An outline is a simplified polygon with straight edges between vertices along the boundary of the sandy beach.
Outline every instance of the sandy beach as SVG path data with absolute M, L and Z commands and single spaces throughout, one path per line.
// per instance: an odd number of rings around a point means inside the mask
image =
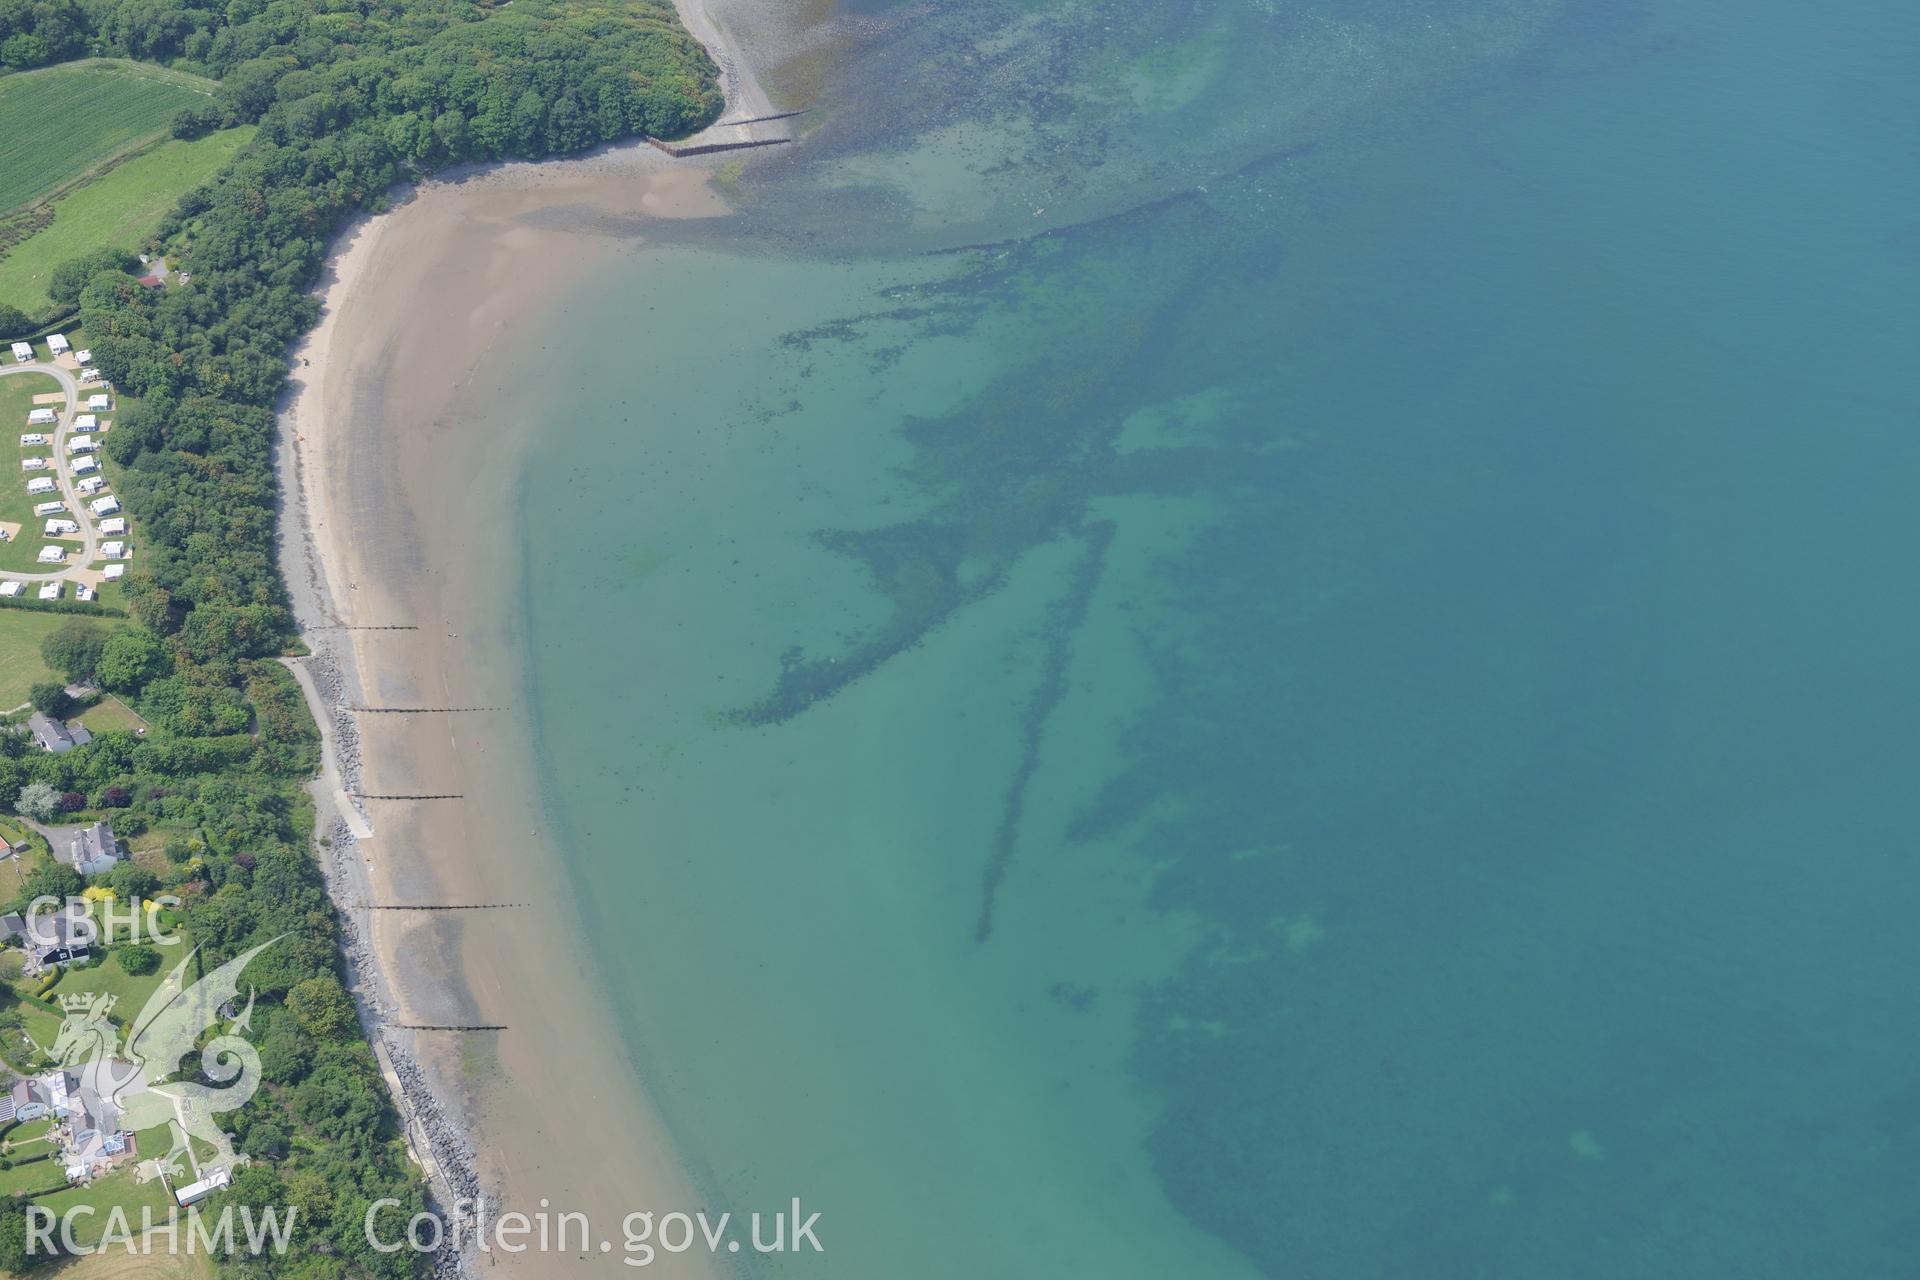
M 497 406 L 538 403 L 538 387 L 504 385 L 493 358 L 503 343 L 543 342 L 556 300 L 615 255 L 640 251 L 634 219 L 724 216 L 728 207 L 707 183 L 711 165 L 677 160 L 636 142 L 573 160 L 485 167 L 429 182 L 343 236 L 324 284 L 324 319 L 295 354 L 291 396 L 281 418 L 283 565 L 313 657 L 292 662 L 328 735 L 326 773 L 315 785 L 331 886 L 345 923 L 357 991 L 408 1120 L 410 1138 L 444 1206 L 482 1195 L 499 1211 L 581 1211 L 613 1252 L 492 1254 L 481 1263 L 526 1271 L 621 1272 L 621 1219 L 634 1211 L 698 1210 L 705 1201 L 601 1012 L 542 809 L 522 682 L 526 666 L 517 608 L 516 485 L 532 435 Z M 758 86 L 729 58 L 729 118 L 767 114 Z M 698 1251 L 656 1259 L 651 1269 L 687 1276 L 725 1269 Z M 377 714 L 362 707 L 484 708 L 445 714 Z M 481 907 L 459 911 L 371 910 L 429 904 Z M 504 1031 L 404 1030 L 479 1023 Z

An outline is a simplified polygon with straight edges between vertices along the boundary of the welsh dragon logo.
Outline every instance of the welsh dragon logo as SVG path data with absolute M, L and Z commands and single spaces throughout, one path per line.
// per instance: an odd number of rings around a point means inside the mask
M 119 1130 L 141 1131 L 168 1124 L 173 1146 L 159 1161 L 170 1176 L 177 1176 L 189 1160 L 189 1135 L 215 1148 L 219 1162 L 237 1163 L 229 1138 L 214 1116 L 239 1108 L 254 1095 L 261 1078 L 260 1054 L 244 1035 L 249 1029 L 255 994 L 250 990 L 244 1008 L 232 1013 L 243 969 L 277 937 L 232 959 L 190 986 L 185 978 L 199 948 L 188 954 L 161 984 L 126 1030 L 124 1046 L 110 1012 L 117 998 L 103 993 L 77 994 L 61 1001 L 67 1015 L 49 1053 L 59 1068 L 73 1072 L 90 1112 L 118 1111 Z M 194 1080 L 168 1080 L 197 1048 L 201 1075 L 213 1085 Z M 218 1031 L 202 1043 L 203 1033 L 218 1027 Z

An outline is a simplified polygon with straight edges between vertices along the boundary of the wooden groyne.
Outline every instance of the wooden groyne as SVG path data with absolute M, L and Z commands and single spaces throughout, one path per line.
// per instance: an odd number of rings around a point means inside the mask
M 654 147 L 676 158 L 681 158 L 778 145 L 790 142 L 790 138 L 757 139 L 699 144 L 673 144 L 649 136 L 646 141 Z
M 731 127 L 770 122 L 794 118 L 807 113 L 808 109 L 799 109 L 743 119 L 718 121 L 713 127 Z

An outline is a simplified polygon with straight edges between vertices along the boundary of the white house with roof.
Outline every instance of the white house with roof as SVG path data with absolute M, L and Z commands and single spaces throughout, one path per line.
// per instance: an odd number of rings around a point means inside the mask
M 88 411 L 96 414 L 108 411 L 111 407 L 111 397 L 104 393 L 97 393 L 89 396 L 87 402 Z
M 100 532 L 104 535 L 112 536 L 123 535 L 127 532 L 127 522 L 125 518 L 116 516 L 100 521 Z
M 100 544 L 100 554 L 105 558 L 111 560 L 122 560 L 126 558 L 126 544 L 121 541 L 107 541 Z
M 103 517 L 114 514 L 120 510 L 120 504 L 116 496 L 109 494 L 103 494 L 89 502 L 90 508 L 97 517 Z
M 106 565 L 103 571 L 103 578 L 110 581 L 124 577 L 128 566 L 123 562 L 116 562 Z
M 110 870 L 126 855 L 110 827 L 103 823 L 95 823 L 80 830 L 72 836 L 65 851 L 55 850 L 56 859 L 71 866 L 83 875 L 95 875 Z
M 67 442 L 67 453 L 71 455 L 96 451 L 99 447 L 97 442 L 92 435 L 81 434 L 70 437 Z
M 42 426 L 54 424 L 57 420 L 57 411 L 50 407 L 30 408 L 27 418 L 27 426 Z
M 99 463 L 97 455 L 93 453 L 87 453 L 79 457 L 72 465 L 72 470 L 77 474 L 81 474 L 93 472 L 99 470 Z
M 34 358 L 34 354 L 29 343 L 23 342 L 13 342 L 11 347 L 13 355 L 17 363 L 30 363 Z
M 64 333 L 55 333 L 48 336 L 47 341 L 50 352 L 55 356 L 71 353 L 71 344 Z
M 62 597 L 63 581 L 56 580 L 48 582 L 42 584 L 37 593 L 39 600 L 56 600 Z
M 51 477 L 38 477 L 29 480 L 27 484 L 27 492 L 30 496 L 54 492 L 56 488 L 55 480 Z
M 37 562 L 43 564 L 57 564 L 65 562 L 67 553 L 66 548 L 55 545 L 43 546 L 37 557 Z
M 91 432 L 98 429 L 98 420 L 96 415 L 91 413 L 83 413 L 76 416 L 74 420 L 72 429 L 77 432 Z
M 84 365 L 91 364 L 93 354 L 90 349 L 82 349 L 74 352 L 74 357 L 77 363 Z

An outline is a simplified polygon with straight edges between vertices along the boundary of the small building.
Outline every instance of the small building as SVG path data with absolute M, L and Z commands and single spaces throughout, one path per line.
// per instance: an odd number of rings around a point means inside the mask
M 23 581 L 15 579 L 7 579 L 0 582 L 0 597 L 15 598 L 21 597 L 24 593 L 25 585 Z
M 107 482 L 103 477 L 95 476 L 77 482 L 76 488 L 80 493 L 89 495 L 95 493 L 104 488 Z
M 43 457 L 22 458 L 23 471 L 42 471 L 50 468 L 50 459 Z
M 92 435 L 86 434 L 71 436 L 67 442 L 67 451 L 69 455 L 92 452 L 98 449 L 98 443 Z
M 105 580 L 111 581 L 120 579 L 126 574 L 127 565 L 123 562 L 116 562 L 106 565 L 103 571 L 103 576 Z
M 49 1109 L 44 1089 L 38 1081 L 24 1078 L 16 1080 L 7 1094 L 6 1105 L 11 1113 L 11 1119 L 21 1122 L 36 1120 L 48 1114 Z
M 97 517 L 104 517 L 117 513 L 120 509 L 120 504 L 116 496 L 109 494 L 104 494 L 92 500 L 89 504 L 90 508 Z
M 109 560 L 124 560 L 126 556 L 126 544 L 122 541 L 104 541 L 100 546 L 99 551 L 100 555 Z
M 12 342 L 11 347 L 13 355 L 17 363 L 28 363 L 33 361 L 34 354 L 30 344 L 25 342 Z
M 82 474 L 94 472 L 100 468 L 97 454 L 89 453 L 80 456 L 72 465 L 72 470 L 77 474 Z
M 96 414 L 108 411 L 111 407 L 111 397 L 104 393 L 97 393 L 89 396 L 87 403 L 88 411 Z
M 64 563 L 67 553 L 66 548 L 55 545 L 43 546 L 37 557 L 37 562 L 43 564 L 55 564 Z
M 80 526 L 75 520 L 60 518 L 47 519 L 44 528 L 45 536 L 52 537 L 60 537 L 73 535 L 80 532 Z
M 37 477 L 29 480 L 26 487 L 30 497 L 54 492 L 56 488 L 55 480 L 51 477 Z
M 31 714 L 28 721 L 29 732 L 42 749 L 54 754 L 63 754 L 81 744 L 66 725 L 36 710 Z
M 127 531 L 127 520 L 123 517 L 116 516 L 100 521 L 100 531 L 103 535 L 114 536 L 124 535 Z
M 38 598 L 43 601 L 61 599 L 63 592 L 63 581 L 56 580 L 48 582 L 42 584 L 37 593 Z
M 176 1197 L 181 1207 L 189 1207 L 228 1186 L 231 1174 L 225 1166 L 215 1169 L 200 1180 L 177 1189 Z
M 57 411 L 50 407 L 39 407 L 28 410 L 27 425 L 32 426 L 38 426 L 53 425 L 57 420 Z
M 83 413 L 76 416 L 71 427 L 76 432 L 91 432 L 98 429 L 98 420 L 96 415 L 89 413 Z
M 65 862 L 83 875 L 96 875 L 112 869 L 125 855 L 114 834 L 105 823 L 95 823 L 77 833 L 70 841 L 65 856 L 56 855 L 59 861 Z
M 34 513 L 37 517 L 42 517 L 64 513 L 67 509 L 64 500 L 54 500 L 35 504 Z
M 48 336 L 47 341 L 50 353 L 56 356 L 71 353 L 71 344 L 64 333 L 55 333 Z
M 90 349 L 82 349 L 75 352 L 74 355 L 76 362 L 82 365 L 87 365 L 91 363 L 93 354 Z

